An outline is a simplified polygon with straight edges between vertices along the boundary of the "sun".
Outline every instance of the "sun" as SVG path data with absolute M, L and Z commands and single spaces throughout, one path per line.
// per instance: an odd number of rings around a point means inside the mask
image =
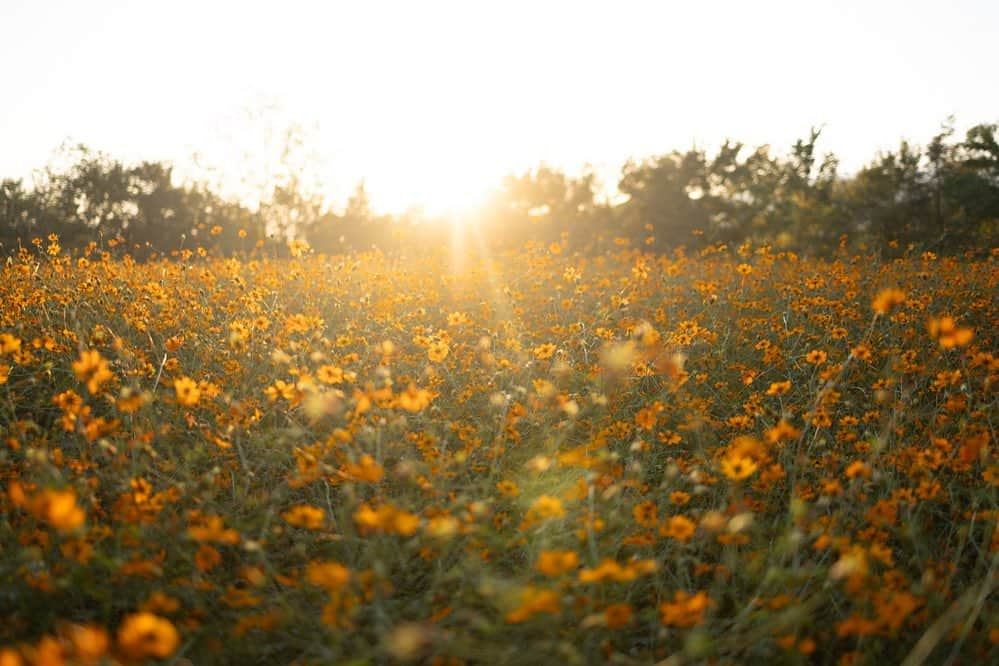
M 414 160 L 403 157 L 392 163 L 373 171 L 366 180 L 372 200 L 378 208 L 395 213 L 418 210 L 430 218 L 445 218 L 455 223 L 463 224 L 474 210 L 485 202 L 490 192 L 498 182 L 498 178 L 486 164 L 457 164 L 451 160 L 428 160 L 421 164 L 413 164 Z M 410 163 L 410 168 L 401 168 L 401 163 Z

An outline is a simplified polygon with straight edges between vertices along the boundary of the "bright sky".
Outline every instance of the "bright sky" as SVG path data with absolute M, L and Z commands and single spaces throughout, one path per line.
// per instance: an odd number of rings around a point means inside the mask
M 240 116 L 266 99 L 278 102 L 282 116 L 310 127 L 308 149 L 335 198 L 341 199 L 364 177 L 375 208 L 394 212 L 420 202 L 432 213 L 468 203 L 510 171 L 521 171 L 542 161 L 574 172 L 588 161 L 613 178 L 624 159 L 698 145 L 711 148 L 727 137 L 784 149 L 813 125 L 826 125 L 821 148 L 838 153 L 847 172 L 904 137 L 925 143 L 949 114 L 956 114 L 958 129 L 999 119 L 999 88 L 992 79 L 999 64 L 999 3 L 993 0 L 936 2 L 879 0 L 682 2 L 503 1 L 499 2 L 251 1 L 1 0 L 0 11 L 0 176 L 25 176 L 49 160 L 55 148 L 68 138 L 127 160 L 168 159 L 185 169 L 196 150 L 232 179 L 264 168 L 241 152 L 261 153 L 262 132 Z

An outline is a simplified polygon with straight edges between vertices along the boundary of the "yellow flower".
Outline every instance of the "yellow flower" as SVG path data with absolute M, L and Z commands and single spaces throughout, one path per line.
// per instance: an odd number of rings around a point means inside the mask
M 944 349 L 951 349 L 968 345 L 974 337 L 974 331 L 970 328 L 958 328 L 955 321 L 952 317 L 946 316 L 938 319 L 930 319 L 927 326 L 930 336 L 937 340 L 940 347 Z
M 555 344 L 547 343 L 534 348 L 533 353 L 536 359 L 541 360 L 551 358 L 556 349 Z
M 200 399 L 201 394 L 197 382 L 185 376 L 179 378 L 174 381 L 174 387 L 176 394 L 177 403 L 182 406 L 189 407 L 193 407 L 197 405 Z
M 578 554 L 574 551 L 542 551 L 539 556 L 536 566 L 537 570 L 547 576 L 556 577 L 565 573 L 578 567 L 580 562 Z
M 424 389 L 418 389 L 411 383 L 409 387 L 398 395 L 397 400 L 398 406 L 405 410 L 414 413 L 420 411 L 429 405 L 432 399 L 432 394 L 428 391 Z
M 497 482 L 496 486 L 502 495 L 509 497 L 515 497 L 519 495 L 520 491 L 516 484 L 512 481 L 508 480 Z
M 884 315 L 890 313 L 895 307 L 904 303 L 906 298 L 905 292 L 897 288 L 889 288 L 883 290 L 877 294 L 872 303 L 872 308 L 877 315 Z
M 71 624 L 65 630 L 66 637 L 72 645 L 77 659 L 83 663 L 91 663 L 95 662 L 107 653 L 109 646 L 109 638 L 107 633 L 103 628 L 93 625 L 87 625 Z
M 728 455 L 722 459 L 720 464 L 723 472 L 729 479 L 737 481 L 744 479 L 752 475 L 757 469 L 757 464 L 750 458 L 742 456 L 732 455 Z
M 332 561 L 324 562 L 312 562 L 307 566 L 306 573 L 306 577 L 310 583 L 323 588 L 331 593 L 338 591 L 344 588 L 350 579 L 351 573 L 349 569 L 340 563 Z
M 442 341 L 437 341 L 430 345 L 427 354 L 429 359 L 433 362 L 441 362 L 448 356 L 450 349 L 446 342 Z
M 79 381 L 86 383 L 88 390 L 92 395 L 98 393 L 103 385 L 115 375 L 109 370 L 108 363 L 97 350 L 88 350 L 82 352 L 79 360 L 73 362 L 72 367 Z
M 537 518 L 542 519 L 564 516 L 565 512 L 561 501 L 557 497 L 546 495 L 540 495 L 530 509 L 530 513 Z
M 198 519 L 201 524 L 192 526 L 188 528 L 188 532 L 191 537 L 198 541 L 205 542 L 214 542 L 228 544 L 235 544 L 239 542 L 239 534 L 236 530 L 224 527 L 224 520 L 219 516 L 205 516 Z
M 635 521 L 640 525 L 646 527 L 654 527 L 658 521 L 657 515 L 658 511 L 657 505 L 651 501 L 644 501 L 634 506 L 632 511 Z
M 153 657 L 161 659 L 168 657 L 176 650 L 180 640 L 179 632 L 169 620 L 150 613 L 141 612 L 127 616 L 119 628 L 117 636 L 117 642 L 120 649 L 127 658 L 138 661 Z
M 555 614 L 560 613 L 560 594 L 553 590 L 540 590 L 529 586 L 522 592 L 520 605 L 508 613 L 505 618 L 507 623 L 520 623 L 528 619 L 533 615 L 538 613 Z
M 769 396 L 782 395 L 786 393 L 790 390 L 792 384 L 790 380 L 775 382 L 771 383 L 765 393 Z
M 307 529 L 316 530 L 321 529 L 324 525 L 326 516 L 324 510 L 311 505 L 306 504 L 302 505 L 297 505 L 282 513 L 282 518 L 290 525 Z
M 607 606 L 604 610 L 604 622 L 607 627 L 611 629 L 616 629 L 630 624 L 633 616 L 632 609 L 630 605 L 626 603 L 618 603 Z
M 344 380 L 344 373 L 341 368 L 331 365 L 323 365 L 317 369 L 316 376 L 319 381 L 325 384 L 341 384 Z
M 811 364 L 815 365 L 819 365 L 825 362 L 827 358 L 826 352 L 819 350 L 811 350 L 806 356 L 806 361 Z
M 662 536 L 673 538 L 682 542 L 687 542 L 692 538 L 696 528 L 696 524 L 690 519 L 682 515 L 678 515 L 670 518 L 668 522 L 659 530 Z
M 17 353 L 21 348 L 22 342 L 18 337 L 5 333 L 0 335 L 0 354 Z
M 705 592 L 698 592 L 692 595 L 684 591 L 676 591 L 672 602 L 663 602 L 659 607 L 662 624 L 667 626 L 686 627 L 692 627 L 703 622 L 704 611 L 713 603 Z

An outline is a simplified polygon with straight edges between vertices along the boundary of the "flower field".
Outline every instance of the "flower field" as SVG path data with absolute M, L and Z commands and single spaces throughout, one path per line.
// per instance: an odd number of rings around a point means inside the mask
M 289 258 L 225 259 L 189 254 L 172 261 L 134 262 L 98 252 L 65 257 L 54 238 L 13 258 L 2 267 L 0 324 L 0 664 L 142 663 L 322 664 L 745 663 L 987 663 L 999 659 L 999 459 L 996 455 L 999 250 L 978 258 L 911 253 L 893 261 L 846 253 L 811 260 L 764 246 L 711 247 L 695 256 L 649 254 L 625 247 L 599 257 L 574 254 L 564 242 L 481 256 L 360 254 L 328 257 L 294 244 Z

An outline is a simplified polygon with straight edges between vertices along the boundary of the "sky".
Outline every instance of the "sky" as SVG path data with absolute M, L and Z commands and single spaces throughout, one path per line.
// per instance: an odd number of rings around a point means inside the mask
M 999 121 L 999 88 L 991 79 L 998 66 L 999 2 L 962 0 L 938 2 L 872 0 L 715 2 L 543 1 L 389 2 L 370 0 L 348 2 L 175 0 L 169 3 L 133 0 L 0 0 L 0 61 L 6 64 L 0 83 L 0 177 L 30 177 L 64 142 L 83 143 L 124 160 L 169 160 L 181 174 L 212 177 L 236 193 L 239 181 L 261 182 L 277 160 L 267 129 L 301 123 L 305 142 L 300 159 L 320 178 L 331 201 L 342 201 L 362 178 L 376 210 L 398 212 L 416 204 L 436 213 L 471 204 L 508 172 L 522 172 L 543 162 L 576 173 L 588 162 L 612 185 L 623 161 L 696 146 L 711 149 L 730 136 L 751 146 L 769 144 L 781 152 L 815 125 L 824 127 L 819 149 L 837 153 L 844 171 L 851 172 L 903 138 L 925 143 L 952 114 L 960 132 L 976 123 Z

